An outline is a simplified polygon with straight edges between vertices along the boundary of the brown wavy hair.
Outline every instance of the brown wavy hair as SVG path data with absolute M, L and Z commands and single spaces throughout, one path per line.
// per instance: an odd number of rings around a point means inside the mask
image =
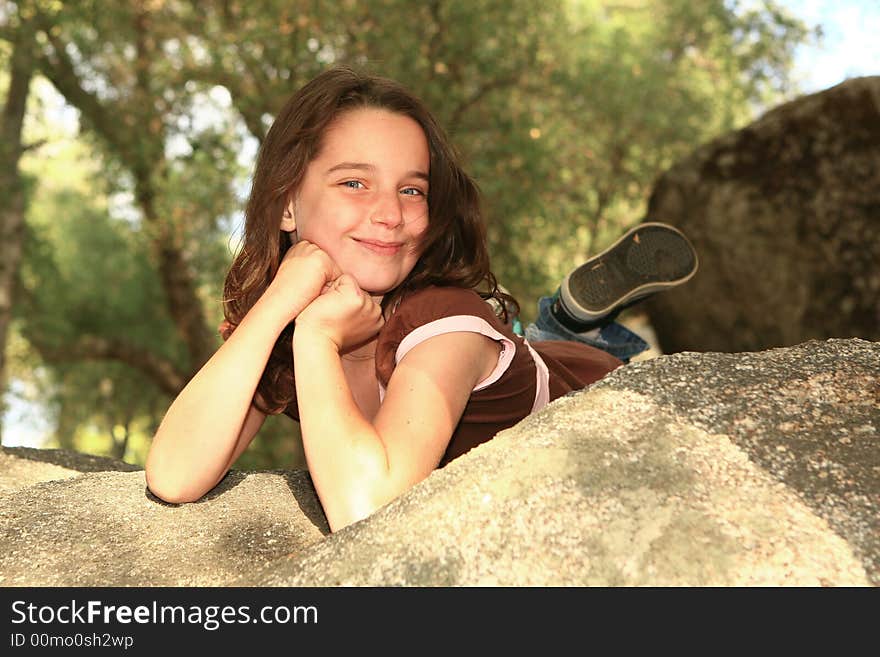
M 233 330 L 270 285 L 290 244 L 288 234 L 279 229 L 283 212 L 303 181 L 308 164 L 318 155 L 326 129 L 340 114 L 362 108 L 379 108 L 410 117 L 420 124 L 428 142 L 430 158 L 428 205 L 429 222 L 420 244 L 422 254 L 406 280 L 383 297 L 382 307 L 387 316 L 407 293 L 432 285 L 461 287 L 476 290 L 485 298 L 499 301 L 499 315 L 507 322 L 509 312 L 517 313 L 517 301 L 500 290 L 490 269 L 486 233 L 477 185 L 459 166 L 459 157 L 440 126 L 422 102 L 397 82 L 339 65 L 322 73 L 295 92 L 278 113 L 259 150 L 249 199 L 246 206 L 243 244 L 228 273 L 224 285 L 224 339 Z M 282 412 L 294 397 L 292 341 L 293 321 L 279 335 L 257 388 L 254 402 L 261 411 L 272 414 Z

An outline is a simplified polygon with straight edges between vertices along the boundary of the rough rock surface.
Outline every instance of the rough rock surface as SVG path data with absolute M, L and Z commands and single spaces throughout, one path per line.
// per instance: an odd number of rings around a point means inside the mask
M 52 449 L 41 450 L 26 448 L 4 448 L 0 453 L 0 493 L 43 481 L 64 479 L 77 476 L 84 472 L 122 471 L 126 472 L 138 470 L 138 467 L 122 461 L 64 450 Z
M 33 484 L 29 477 L 0 495 L 0 585 L 258 585 L 262 586 L 679 585 L 879 585 L 880 574 L 880 343 L 855 339 L 818 341 L 756 353 L 682 353 L 623 366 L 592 387 L 561 399 L 439 471 L 367 519 L 330 535 L 306 472 L 233 472 L 201 502 L 177 507 L 160 503 L 146 491 L 142 472 L 88 472 L 69 478 Z
M 645 304 L 663 352 L 696 351 L 754 351 L 832 337 L 857 337 L 880 341 L 880 128 L 880 76 L 851 79 L 830 89 L 781 105 L 750 125 L 706 145 L 659 177 L 649 202 L 649 217 L 678 226 L 690 237 L 700 257 L 700 270 L 685 286 L 652 298 Z
M 222 586 L 241 578 L 263 563 L 294 553 L 322 539 L 329 529 L 307 472 L 232 472 L 200 502 L 184 505 L 167 505 L 148 493 L 142 469 L 106 458 L 107 471 L 73 475 L 65 469 L 50 470 L 36 460 L 42 450 L 4 447 L 0 453 L 0 469 L 14 461 L 19 482 L 0 494 L 0 586 Z M 93 458 L 68 452 L 68 462 L 77 469 L 79 458 Z M 33 477 L 40 472 L 54 479 L 33 485 Z M 47 450 L 50 460 L 60 450 Z

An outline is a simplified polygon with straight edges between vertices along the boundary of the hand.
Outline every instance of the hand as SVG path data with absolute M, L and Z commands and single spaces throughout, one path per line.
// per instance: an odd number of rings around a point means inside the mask
M 343 273 L 328 254 L 314 244 L 305 240 L 301 240 L 287 251 L 275 275 L 266 292 L 270 297 L 278 300 L 285 317 L 285 324 L 297 317 L 301 310 L 318 297 Z
M 343 274 L 327 285 L 323 293 L 311 302 L 297 317 L 295 334 L 304 331 L 316 332 L 331 340 L 339 351 L 364 343 L 377 334 L 384 324 L 384 319 L 380 307 L 371 296 L 360 288 L 353 277 Z

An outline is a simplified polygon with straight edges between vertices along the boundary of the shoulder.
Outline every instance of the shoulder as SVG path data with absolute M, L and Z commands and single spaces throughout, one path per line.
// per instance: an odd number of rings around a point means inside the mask
M 483 319 L 494 326 L 499 321 L 492 308 L 475 290 L 449 286 L 451 287 L 430 287 L 419 290 L 404 297 L 387 320 L 382 334 L 391 340 L 396 335 L 404 336 L 409 332 L 425 324 L 448 317 L 473 316 Z
M 449 286 L 442 287 L 432 286 L 417 291 L 405 296 L 393 313 L 390 321 L 404 321 L 416 319 L 424 315 L 429 316 L 434 319 L 454 313 L 487 315 L 494 315 L 491 308 L 477 292 L 471 289 Z

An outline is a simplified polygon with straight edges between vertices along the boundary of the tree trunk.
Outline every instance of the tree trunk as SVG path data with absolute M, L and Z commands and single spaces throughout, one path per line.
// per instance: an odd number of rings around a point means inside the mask
M 142 100 L 133 105 L 124 100 L 105 100 L 87 89 L 67 53 L 66 45 L 60 36 L 52 32 L 52 22 L 43 15 L 37 16 L 50 48 L 37 60 L 40 69 L 70 104 L 80 110 L 85 125 L 96 133 L 131 173 L 135 182 L 137 203 L 144 215 L 145 222 L 152 227 L 151 237 L 169 313 L 187 349 L 189 363 L 164 362 L 160 368 L 141 369 L 167 391 L 168 377 L 155 377 L 156 371 L 173 372 L 173 379 L 186 382 L 216 350 L 215 335 L 208 326 L 190 266 L 165 219 L 158 216 L 155 207 L 156 188 L 154 178 L 163 168 L 164 134 L 161 121 L 150 105 L 150 66 L 158 59 L 147 15 L 142 12 L 135 17 L 137 82 L 135 91 Z M 92 352 L 78 344 L 80 356 L 118 360 L 138 368 L 145 359 L 128 360 L 122 355 L 143 351 L 125 343 L 124 337 L 117 341 L 123 348 L 119 350 Z M 163 360 L 152 356 L 149 360 Z
M 23 121 L 30 83 L 34 70 L 34 33 L 29 25 L 23 24 L 15 35 L 10 62 L 10 84 L 3 110 L 0 132 L 0 199 L 4 199 L 0 205 L 0 444 L 2 444 L 2 416 L 5 406 L 2 399 L 7 384 L 6 344 L 11 315 L 12 305 L 22 254 L 24 230 L 25 198 L 24 184 L 18 166 L 24 148 L 21 142 Z

